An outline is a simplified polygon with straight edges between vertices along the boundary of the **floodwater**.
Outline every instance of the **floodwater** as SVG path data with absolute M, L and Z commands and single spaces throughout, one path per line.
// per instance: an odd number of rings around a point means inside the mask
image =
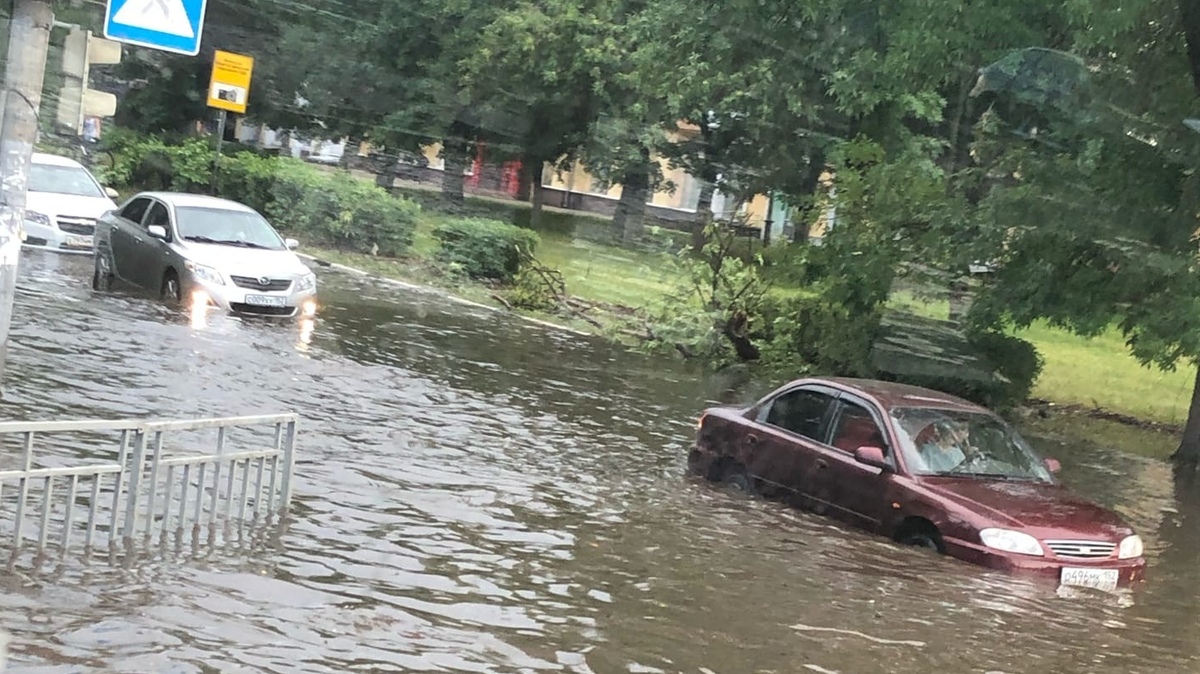
M 826 520 L 723 492 L 683 477 L 683 460 L 698 408 L 721 387 L 597 342 L 353 276 L 322 272 L 325 311 L 313 327 L 215 319 L 201 328 L 146 299 L 90 292 L 90 259 L 25 254 L 3 417 L 29 419 L 155 416 L 167 418 L 295 411 L 303 416 L 293 521 L 278 548 L 116 568 L 102 564 L 68 566 L 52 574 L 0 574 L 0 627 L 13 635 L 10 672 L 714 672 L 1006 672 L 1194 672 L 1200 670 L 1200 523 L 1194 498 L 1174 494 L 1166 466 L 1064 439 L 1032 438 L 1044 451 L 1062 459 L 1067 483 L 1124 513 L 1147 538 L 1150 581 L 1132 596 L 1072 595 L 840 529 Z

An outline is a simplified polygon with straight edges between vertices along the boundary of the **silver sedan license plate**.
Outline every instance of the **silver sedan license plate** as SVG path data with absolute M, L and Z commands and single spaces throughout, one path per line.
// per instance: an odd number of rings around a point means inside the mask
M 89 249 L 93 247 L 93 236 L 72 236 L 66 238 L 65 245 L 66 247 L 76 249 Z
M 1119 580 L 1119 570 L 1113 569 L 1091 569 L 1066 567 L 1061 570 L 1061 584 L 1065 586 L 1080 587 L 1109 591 L 1115 590 Z
M 286 298 L 281 296 L 247 295 L 245 299 L 245 303 L 251 305 L 269 307 L 282 307 L 286 306 Z

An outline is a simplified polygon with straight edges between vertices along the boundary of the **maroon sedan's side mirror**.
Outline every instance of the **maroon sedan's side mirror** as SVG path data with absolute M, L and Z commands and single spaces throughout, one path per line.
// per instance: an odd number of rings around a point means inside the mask
M 884 452 L 882 448 L 871 446 L 864 446 L 857 449 L 855 453 L 855 457 L 857 461 L 863 464 L 882 469 L 888 466 Z
M 1045 461 L 1046 468 L 1048 469 L 1051 474 L 1058 474 L 1061 470 L 1061 464 L 1058 460 L 1051 458 L 1046 458 Z

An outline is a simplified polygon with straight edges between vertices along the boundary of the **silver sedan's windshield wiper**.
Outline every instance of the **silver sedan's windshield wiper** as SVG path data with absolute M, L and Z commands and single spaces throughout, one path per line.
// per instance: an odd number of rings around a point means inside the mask
M 269 247 L 252 242 L 240 240 L 223 240 L 213 239 L 209 237 L 197 235 L 190 235 L 183 237 L 187 240 L 202 243 L 206 243 L 220 245 L 225 245 L 251 248 L 266 249 Z

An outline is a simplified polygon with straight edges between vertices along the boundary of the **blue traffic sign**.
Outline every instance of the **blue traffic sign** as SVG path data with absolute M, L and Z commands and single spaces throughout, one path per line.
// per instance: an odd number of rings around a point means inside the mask
M 207 4 L 207 0 L 108 0 L 103 35 L 110 40 L 186 55 L 195 55 L 199 53 Z

